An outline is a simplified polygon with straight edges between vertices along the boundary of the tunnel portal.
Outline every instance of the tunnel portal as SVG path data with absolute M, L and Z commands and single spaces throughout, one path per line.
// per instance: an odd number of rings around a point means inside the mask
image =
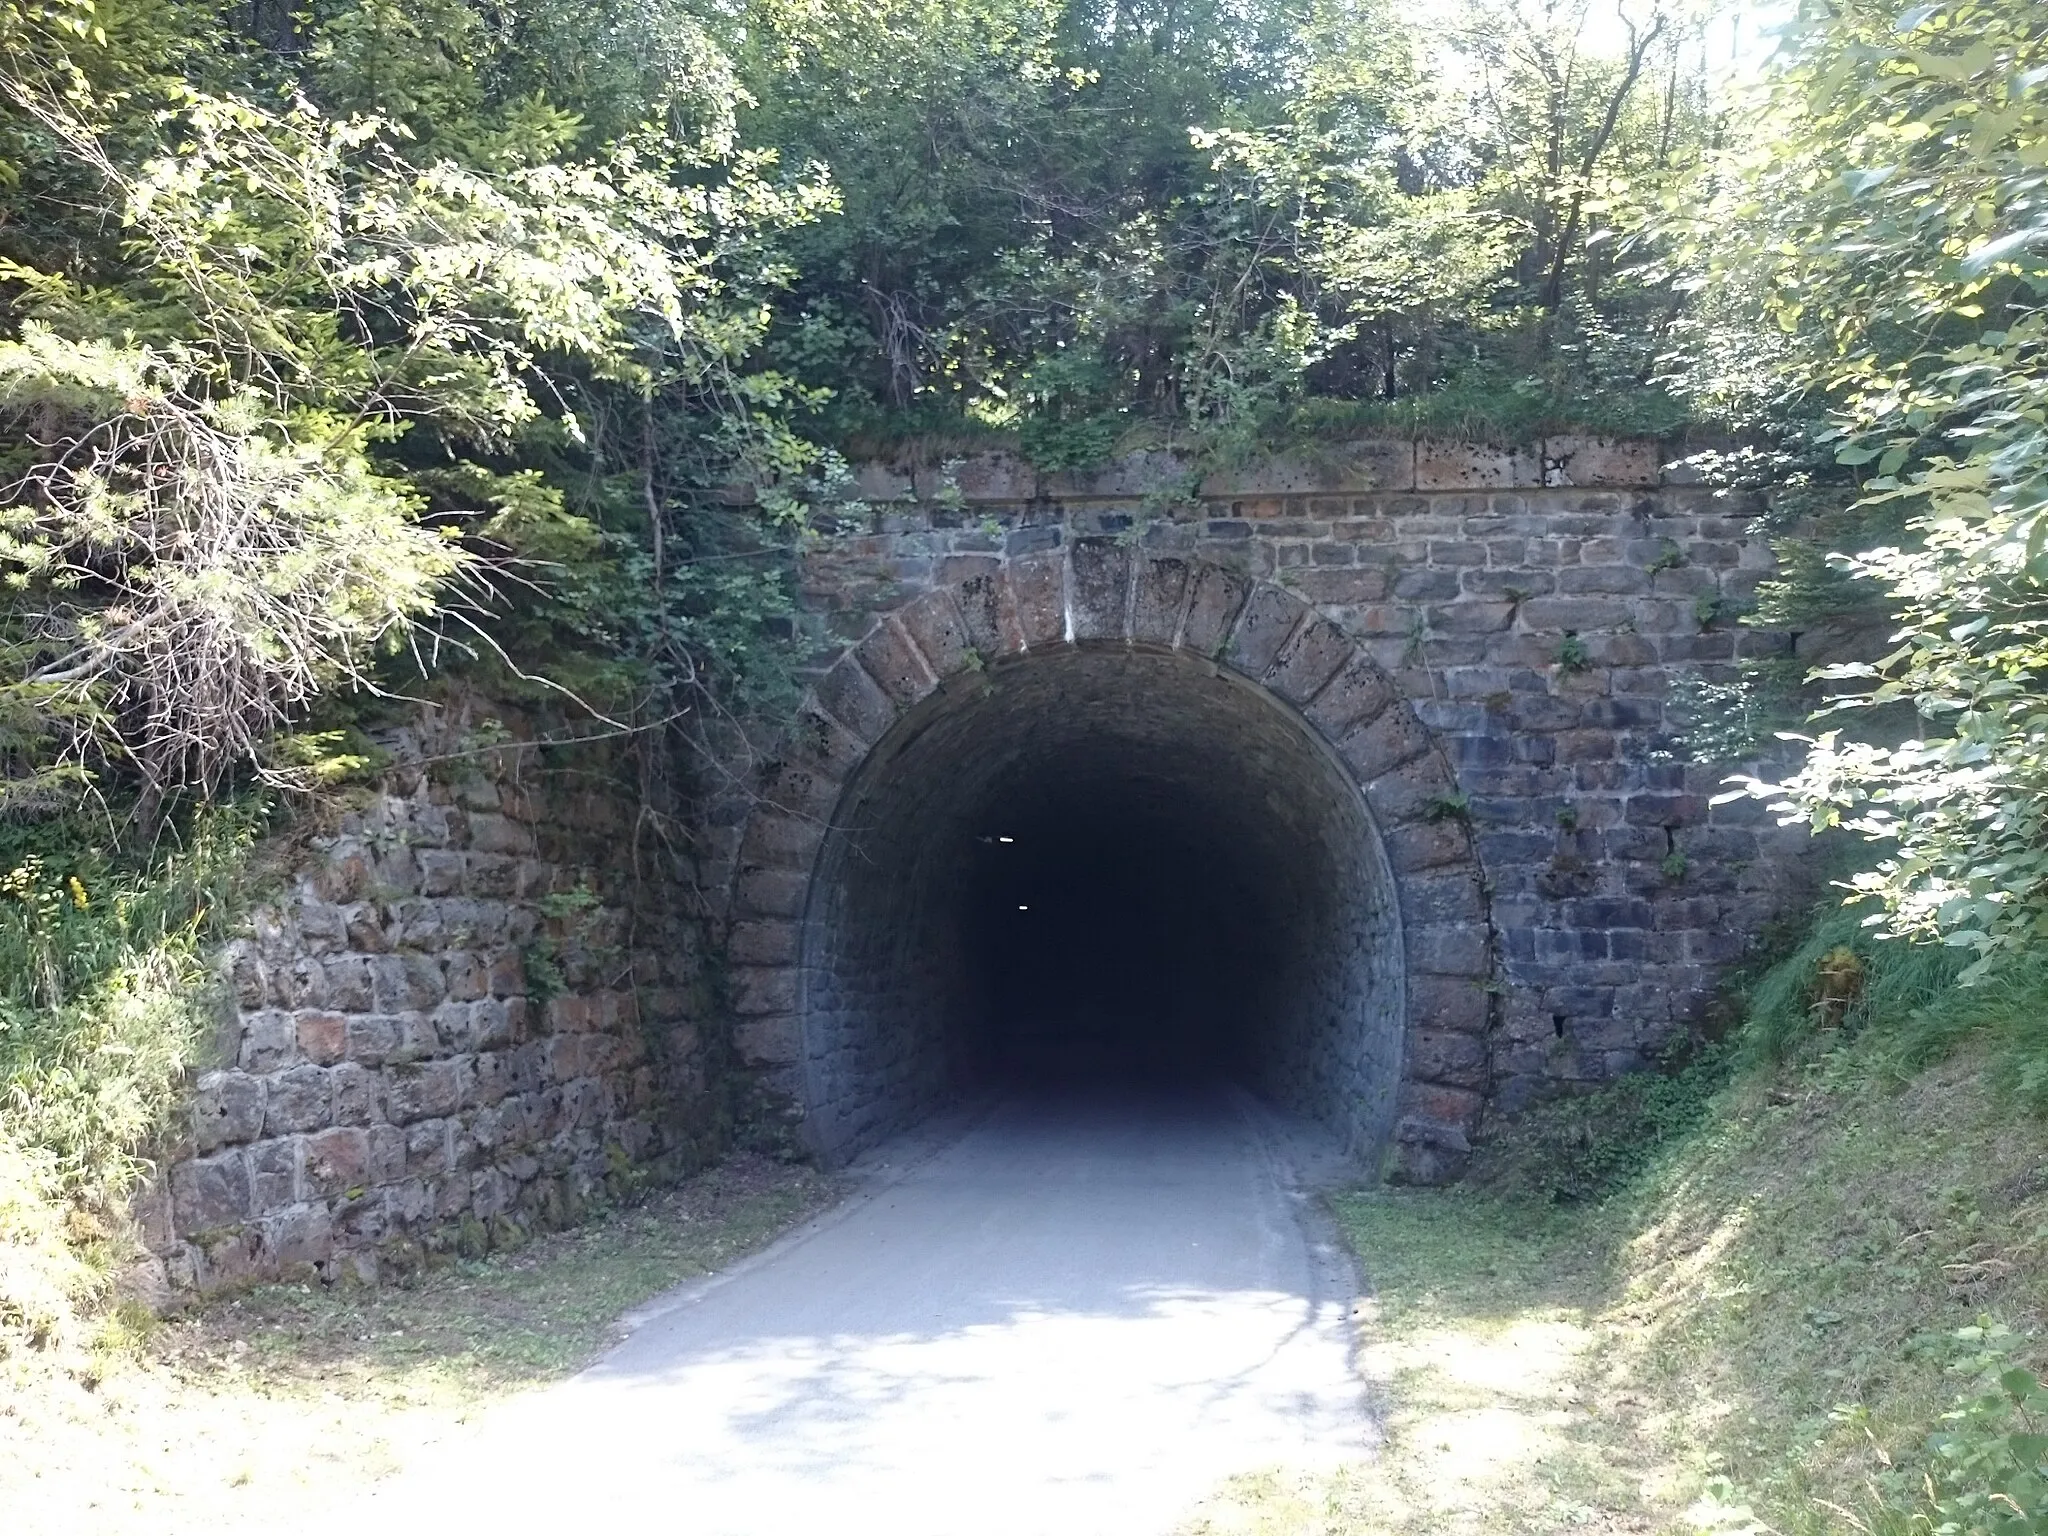
M 1352 774 L 1300 715 L 1266 690 L 1202 656 L 1113 645 L 1066 645 L 1009 658 L 957 678 L 903 714 L 873 748 L 839 800 L 811 882 L 803 926 L 800 1005 L 806 1135 L 816 1152 L 839 1159 L 963 1092 L 1065 1083 L 1226 1076 L 1329 1125 L 1362 1151 L 1386 1132 L 1401 1076 L 1404 1008 L 1400 919 L 1383 846 Z

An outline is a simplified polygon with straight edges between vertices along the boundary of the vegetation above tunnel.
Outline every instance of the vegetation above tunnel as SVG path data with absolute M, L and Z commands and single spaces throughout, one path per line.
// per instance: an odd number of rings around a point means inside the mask
M 300 9 L 181 0 L 4 0 L 0 8 L 0 955 L 0 1241 L 54 1255 L 35 1304 L 60 1312 L 69 1251 L 95 1252 L 202 1020 L 195 955 L 219 934 L 253 817 L 213 814 L 254 780 L 297 792 L 374 768 L 376 701 L 464 667 L 640 743 L 649 772 L 746 714 L 775 721 L 792 696 L 792 559 L 815 508 L 847 501 L 849 457 L 884 447 L 943 457 L 998 441 L 1054 468 L 1166 442 L 1224 461 L 1341 433 L 1733 432 L 1742 445 L 1701 462 L 1720 484 L 1770 487 L 1783 571 L 1754 620 L 1818 634 L 1830 677 L 1764 671 L 1698 688 L 1693 752 L 1733 760 L 1843 684 L 1853 692 L 1775 798 L 1819 824 L 1857 827 L 1891 854 L 1857 881 L 1897 933 L 1961 946 L 1991 983 L 2048 928 L 2041 634 L 2048 435 L 2044 428 L 2043 17 L 2025 0 L 1799 6 L 1753 100 L 1715 89 L 1701 10 L 1632 1 L 1617 27 L 1584 6 L 1317 0 L 1249 4 L 751 0 L 724 6 L 326 0 Z M 28 1318 L 21 1288 L 0 1291 L 0 1327 Z

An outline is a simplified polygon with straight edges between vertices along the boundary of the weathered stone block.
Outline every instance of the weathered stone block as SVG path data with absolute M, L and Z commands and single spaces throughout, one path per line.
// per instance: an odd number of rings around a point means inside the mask
M 1075 541 L 1071 552 L 1070 591 L 1071 637 L 1076 640 L 1120 639 L 1125 637 L 1131 563 L 1130 548 L 1113 539 L 1086 538 Z
M 855 654 L 897 709 L 906 708 L 926 696 L 937 685 L 937 679 L 898 621 L 892 618 L 879 625 L 856 647 Z
M 1270 670 L 1268 684 L 1283 697 L 1298 705 L 1317 695 L 1355 653 L 1351 640 L 1335 625 L 1320 616 L 1311 616 L 1302 624 Z
M 998 563 L 990 562 L 990 567 L 960 579 L 954 590 L 968 644 L 984 661 L 1010 655 L 1023 648 L 1024 639 L 1010 582 Z
M 797 957 L 801 930 L 797 924 L 784 921 L 749 920 L 735 925 L 728 939 L 727 954 L 734 964 L 746 966 L 793 964 Z
M 1305 715 L 1329 741 L 1337 741 L 1362 724 L 1378 716 L 1394 699 L 1394 690 L 1387 677 L 1368 653 L 1357 650 L 1337 675 L 1305 705 Z
M 313 1199 L 331 1198 L 370 1181 L 371 1157 L 369 1132 L 360 1128 L 344 1127 L 328 1129 L 306 1138 L 304 1149 L 304 1168 L 307 1196 Z
M 1487 1049 L 1483 1039 L 1474 1034 L 1425 1029 L 1411 1032 L 1408 1043 L 1408 1074 L 1418 1080 L 1467 1089 L 1483 1091 L 1489 1084 Z
M 277 1074 L 268 1081 L 264 1125 L 265 1133 L 272 1136 L 307 1130 L 330 1123 L 332 1116 L 332 1099 L 329 1075 L 324 1067 L 306 1065 Z
M 299 1172 L 301 1142 L 296 1136 L 256 1142 L 245 1151 L 249 1175 L 249 1202 L 251 1216 L 261 1216 L 297 1203 L 301 1198 Z
M 743 1016 L 793 1012 L 796 1006 L 796 976 L 793 970 L 786 968 L 747 967 L 733 969 L 730 982 L 733 1011 Z
M 745 1018 L 735 1030 L 735 1042 L 743 1058 L 750 1063 L 765 1066 L 788 1066 L 802 1059 L 801 1022 L 792 1014 L 776 1014 Z
M 1493 490 L 1541 485 L 1540 453 L 1525 447 L 1499 448 L 1477 444 L 1424 440 L 1415 446 L 1414 488 L 1421 491 L 1470 490 Z
M 1066 562 L 1063 554 L 1051 553 L 1012 560 L 1008 579 L 1021 641 L 1026 648 L 1036 649 L 1061 643 L 1066 637 Z
M 1170 646 L 1175 640 L 1186 601 L 1190 572 L 1188 562 L 1180 558 L 1165 557 L 1141 560 L 1138 565 L 1133 603 L 1132 637 L 1136 642 Z
M 1428 735 L 1411 710 L 1404 707 L 1388 708 L 1350 732 L 1338 745 L 1339 754 L 1363 783 L 1369 785 L 1394 770 L 1422 756 L 1428 750 Z
M 345 1015 L 325 1009 L 303 1011 L 295 1015 L 295 1028 L 298 1047 L 307 1060 L 320 1066 L 329 1066 L 344 1058 L 347 1048 L 347 1023 Z
M 1542 484 L 1549 486 L 1612 487 L 1656 486 L 1661 478 L 1661 457 L 1656 442 L 1612 439 L 1594 436 L 1568 435 L 1546 438 L 1542 446 Z
M 865 744 L 876 743 L 894 720 L 897 711 L 887 693 L 853 654 L 842 658 L 817 684 L 815 691 L 818 702 L 834 721 Z
M 204 1155 L 222 1146 L 248 1142 L 262 1134 L 264 1089 L 262 1079 L 242 1072 L 215 1071 L 202 1074 L 196 1083 L 191 1106 L 191 1123 L 195 1148 Z
M 450 1115 L 460 1106 L 468 1077 L 467 1064 L 456 1059 L 402 1064 L 390 1069 L 387 1079 L 387 1112 L 391 1121 L 401 1125 Z
M 920 653 L 931 676 L 941 680 L 967 668 L 972 645 L 964 621 L 948 592 L 942 590 L 927 593 L 906 607 L 901 614 L 903 629 Z
M 1202 656 L 1218 657 L 1252 588 L 1251 580 L 1221 566 L 1205 565 L 1198 570 L 1181 631 L 1181 646 Z

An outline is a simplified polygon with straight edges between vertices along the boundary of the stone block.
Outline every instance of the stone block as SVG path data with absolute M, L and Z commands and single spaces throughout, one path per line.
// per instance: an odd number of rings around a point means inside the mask
M 387 1112 L 392 1123 L 407 1125 L 423 1120 L 444 1117 L 453 1113 L 461 1104 L 465 1087 L 470 1076 L 466 1063 L 457 1059 L 399 1064 L 387 1072 Z
M 1353 655 L 1354 647 L 1343 631 L 1323 617 L 1311 614 L 1298 628 L 1270 669 L 1267 680 L 1274 691 L 1298 706 L 1318 694 Z
M 776 868 L 807 872 L 811 869 L 824 834 L 824 824 L 813 818 L 779 814 L 764 808 L 751 817 L 740 850 L 740 859 L 750 868 Z
M 1252 589 L 1250 579 L 1223 566 L 1205 565 L 1198 570 L 1182 626 L 1180 645 L 1201 656 L 1218 657 Z
M 346 1016 L 347 1044 L 346 1054 L 350 1060 L 370 1066 L 378 1066 L 399 1051 L 402 1043 L 402 1032 L 396 1017 L 388 1014 L 360 1014 Z
M 237 1150 L 177 1163 L 171 1170 L 171 1192 L 174 1226 L 178 1236 L 188 1238 L 240 1224 L 250 1216 L 249 1176 L 244 1152 Z
M 1014 594 L 1005 572 L 999 566 L 965 577 L 955 585 L 954 594 L 968 643 L 983 660 L 992 660 L 1017 653 L 1025 645 Z
M 1069 579 L 1070 633 L 1074 641 L 1125 638 L 1132 551 L 1119 541 L 1105 538 L 1078 539 L 1072 547 Z
M 1548 437 L 1542 443 L 1542 484 L 1548 486 L 1603 487 L 1647 487 L 1657 485 L 1662 477 L 1662 456 L 1655 442 L 1579 435 Z
M 330 1073 L 333 1096 L 332 1120 L 338 1125 L 367 1126 L 384 1120 L 384 1083 L 381 1074 L 361 1064 L 346 1062 L 333 1068 Z
M 1446 923 L 1409 927 L 1404 934 L 1404 947 L 1412 984 L 1419 976 L 1432 975 L 1460 978 L 1485 978 L 1491 974 L 1492 962 L 1487 932 L 1483 926 L 1474 924 Z
M 950 461 L 936 472 L 919 471 L 915 476 L 920 496 L 941 501 L 958 499 L 973 502 L 1021 503 L 1035 500 L 1039 492 L 1039 477 L 1032 464 L 1010 453 L 985 453 Z
M 194 1148 L 204 1155 L 222 1146 L 250 1142 L 262 1133 L 264 1109 L 264 1082 L 258 1077 L 235 1071 L 213 1071 L 202 1074 L 195 1084 L 190 1111 Z
M 1356 651 L 1332 680 L 1305 705 L 1304 713 L 1329 741 L 1338 741 L 1357 727 L 1377 717 L 1394 699 L 1393 687 L 1382 670 L 1367 652 Z
M 259 1142 L 249 1147 L 245 1154 L 249 1172 L 249 1199 L 251 1216 L 262 1216 L 294 1204 L 300 1200 L 300 1139 L 294 1136 Z
M 1414 488 L 1419 491 L 1498 490 L 1541 485 L 1540 451 L 1525 447 L 1499 448 L 1481 444 L 1422 440 L 1415 447 Z
M 1287 496 L 1320 493 L 1405 491 L 1414 487 L 1415 453 L 1413 444 L 1390 439 L 1323 445 L 1318 452 L 1275 456 L 1254 465 L 1215 472 L 1202 481 L 1199 494 L 1205 499 Z
M 1475 977 L 1417 972 L 1408 978 L 1409 1018 L 1415 1025 L 1439 1031 L 1483 1035 L 1489 1024 L 1491 1009 L 1490 997 Z
M 935 688 L 938 680 L 898 621 L 892 617 L 877 625 L 856 648 L 855 655 L 898 710 L 906 708 L 920 700 Z
M 785 870 L 749 869 L 742 873 L 735 889 L 735 900 L 739 913 L 749 916 L 793 918 L 801 916 L 807 899 L 809 880 L 804 874 Z
M 790 967 L 736 967 L 731 973 L 731 1000 L 735 1013 L 745 1016 L 792 1012 L 796 1009 L 797 973 Z
M 264 1130 L 267 1135 L 276 1136 L 313 1129 L 330 1123 L 332 1116 L 332 1098 L 329 1074 L 324 1067 L 306 1065 L 274 1075 L 267 1083 Z
M 1386 710 L 1349 732 L 1338 745 L 1339 754 L 1362 783 L 1369 785 L 1392 771 L 1422 756 L 1429 748 L 1428 734 L 1409 708 L 1397 706 Z
M 347 1050 L 347 1021 L 345 1016 L 329 1009 L 300 1011 L 294 1017 L 298 1048 L 307 1060 L 320 1066 L 329 1066 L 343 1059 Z
M 794 1014 L 775 1014 L 745 1018 L 735 1030 L 735 1042 L 743 1059 L 753 1066 L 789 1066 L 802 1058 L 801 1027 Z
M 926 593 L 904 608 L 898 616 L 903 629 L 921 655 L 930 674 L 936 679 L 944 679 L 967 668 L 972 645 L 963 619 L 948 592 L 941 590 Z
M 865 745 L 873 745 L 893 722 L 897 712 L 888 695 L 855 655 L 850 654 L 841 658 L 815 686 L 817 702 L 833 720 Z
M 354 1188 L 367 1185 L 370 1179 L 370 1135 L 364 1128 L 336 1127 L 307 1137 L 304 1146 L 305 1187 L 308 1198 L 325 1199 L 340 1195 Z
M 246 1072 L 268 1073 L 296 1064 L 299 1060 L 296 1030 L 291 1015 L 279 1010 L 266 1009 L 243 1014 L 238 1063 Z
M 854 471 L 853 498 L 860 501 L 885 503 L 910 500 L 914 494 L 912 474 L 903 467 L 872 461 L 860 464 Z
M 750 920 L 735 924 L 728 939 L 726 954 L 733 964 L 744 966 L 776 966 L 793 964 L 797 958 L 801 933 L 799 925 L 788 921 Z
M 1475 1034 L 1423 1029 L 1411 1032 L 1408 1041 L 1407 1074 L 1417 1080 L 1472 1090 L 1485 1090 L 1489 1080 L 1486 1042 Z
M 476 812 L 468 817 L 469 846 L 477 852 L 517 857 L 529 854 L 533 851 L 534 842 L 532 828 L 503 815 L 491 812 Z
M 1471 833 L 1463 821 L 1445 818 L 1434 821 L 1413 822 L 1391 829 L 1384 835 L 1389 861 L 1396 873 L 1409 873 L 1466 863 L 1472 858 Z
M 1190 569 L 1186 560 L 1170 557 L 1144 559 L 1138 564 L 1132 614 L 1131 638 L 1140 643 L 1168 646 L 1174 643 L 1187 597 Z
M 1191 464 L 1171 450 L 1141 450 L 1121 456 L 1100 467 L 1055 472 L 1042 478 L 1042 494 L 1056 500 L 1175 498 L 1189 496 L 1195 485 Z
M 1021 643 L 1027 648 L 1042 648 L 1063 642 L 1066 635 L 1066 562 L 1063 554 L 1055 552 L 1012 560 L 1008 575 Z

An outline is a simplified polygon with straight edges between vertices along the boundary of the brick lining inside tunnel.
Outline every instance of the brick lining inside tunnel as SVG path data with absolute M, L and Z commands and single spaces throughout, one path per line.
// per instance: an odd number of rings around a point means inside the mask
M 1424 1180 L 1456 1173 L 1482 1100 L 1491 949 L 1468 829 L 1443 807 L 1455 784 L 1431 738 L 1368 655 L 1294 595 L 1215 564 L 1141 556 L 1107 538 L 1001 563 L 889 616 L 826 674 L 739 845 L 729 949 L 741 1052 L 788 1097 L 806 1143 L 830 1160 L 843 1157 L 974 1084 L 1019 1071 L 1223 1069 L 1337 1129 L 1361 1157 L 1392 1144 L 1394 1171 Z
M 842 799 L 808 905 L 803 954 L 804 1086 L 810 1141 L 827 1154 L 859 1145 L 965 1087 L 1027 1078 L 1227 1072 L 1340 1129 L 1356 1146 L 1375 1143 L 1388 1125 L 1401 1063 L 1402 983 L 1399 924 L 1383 852 L 1355 783 L 1322 743 L 1259 688 L 1188 654 L 1069 646 L 991 667 L 975 686 L 934 695 L 896 725 Z

